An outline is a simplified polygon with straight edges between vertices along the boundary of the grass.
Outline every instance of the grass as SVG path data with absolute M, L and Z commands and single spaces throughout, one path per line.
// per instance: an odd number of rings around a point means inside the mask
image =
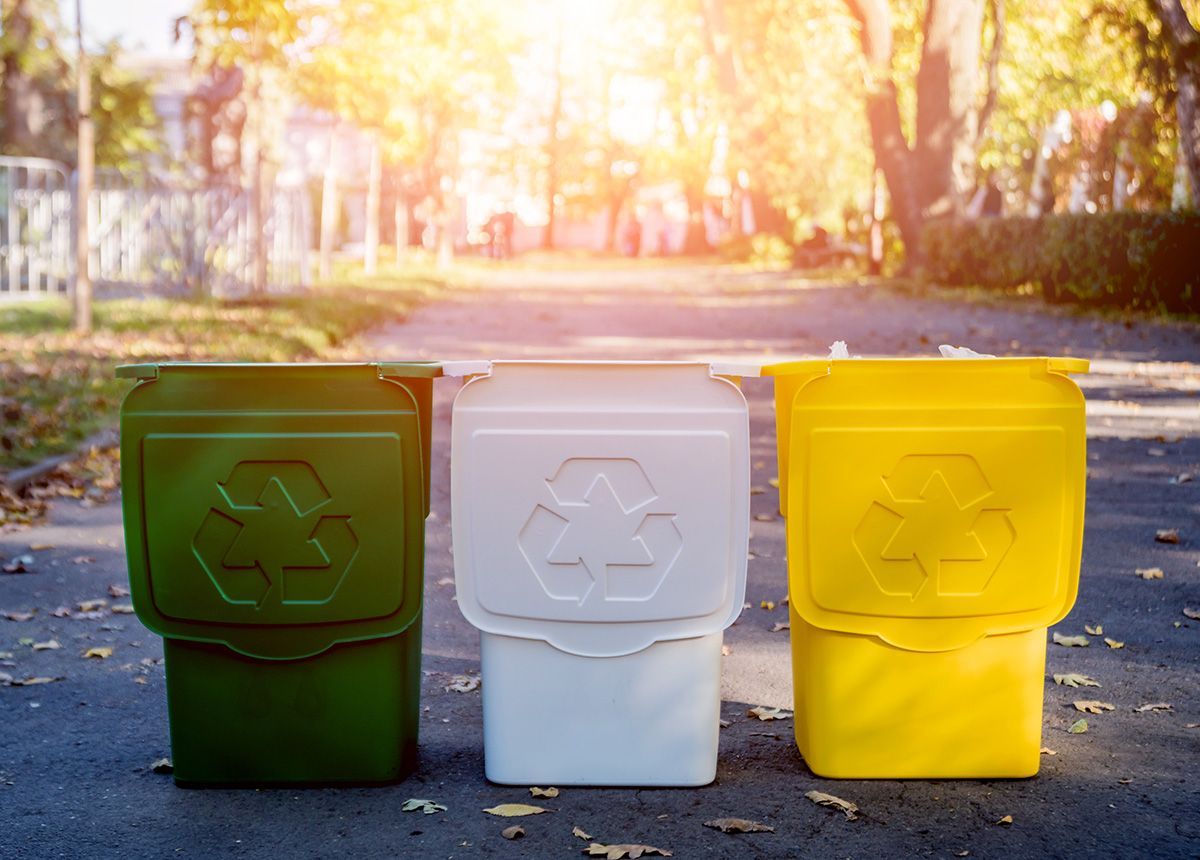
M 94 333 L 83 338 L 70 331 L 70 307 L 64 298 L 0 304 L 0 473 L 76 447 L 80 441 L 102 429 L 116 426 L 120 400 L 130 384 L 113 376 L 116 364 L 171 360 L 258 361 L 352 360 L 365 358 L 356 348 L 355 337 L 374 325 L 402 319 L 415 303 L 439 290 L 446 282 L 425 271 L 390 270 L 370 279 L 348 270 L 339 278 L 337 287 L 319 287 L 302 294 L 233 302 L 195 302 L 153 298 L 98 301 L 94 308 Z

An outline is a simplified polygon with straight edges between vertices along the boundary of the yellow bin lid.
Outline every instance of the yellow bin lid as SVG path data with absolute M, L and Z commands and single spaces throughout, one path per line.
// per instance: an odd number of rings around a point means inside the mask
M 779 412 L 781 489 L 786 495 L 790 598 L 793 608 L 806 622 L 825 629 L 875 636 L 908 650 L 941 651 L 965 646 L 984 636 L 1018 632 L 1051 625 L 1066 615 L 1076 597 L 1083 528 L 1085 480 L 1085 418 L 1082 392 L 1066 374 L 1088 371 L 1084 359 L 1042 358 L 901 359 L 846 359 L 792 362 L 764 368 L 763 374 L 776 377 L 776 407 Z

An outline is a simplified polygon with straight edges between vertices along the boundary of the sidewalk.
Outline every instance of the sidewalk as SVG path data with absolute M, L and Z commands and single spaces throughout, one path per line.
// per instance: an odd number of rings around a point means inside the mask
M 686 857 L 1036 856 L 1195 856 L 1200 849 L 1200 787 L 1195 778 L 1200 720 L 1200 624 L 1181 613 L 1200 604 L 1200 334 L 1196 326 L 1139 322 L 1131 326 L 1029 306 L 953 302 L 780 275 L 697 268 L 629 269 L 593 272 L 501 271 L 477 289 L 453 291 L 372 336 L 364 349 L 373 358 L 683 358 L 823 354 L 833 339 L 846 339 L 852 353 L 932 354 L 945 341 L 990 353 L 1069 354 L 1097 359 L 1093 375 L 1079 379 L 1089 399 L 1089 497 L 1080 600 L 1058 630 L 1073 635 L 1099 623 L 1124 649 L 1049 647 L 1047 673 L 1088 673 L 1104 685 L 1085 694 L 1047 681 L 1043 773 L 1034 780 L 962 782 L 832 782 L 812 777 L 793 745 L 791 723 L 747 720 L 749 706 L 791 706 L 787 632 L 771 632 L 787 608 L 760 609 L 786 594 L 783 523 L 776 513 L 774 428 L 769 380 L 746 380 L 752 439 L 752 537 L 746 612 L 727 635 L 720 767 L 716 784 L 697 790 L 566 789 L 536 818 L 504 820 L 481 813 L 484 806 L 530 800 L 527 790 L 489 785 L 483 778 L 479 693 L 445 692 L 450 676 L 478 670 L 478 637 L 455 607 L 449 525 L 449 414 L 456 383 L 443 381 L 436 386 L 432 506 L 428 524 L 421 766 L 416 777 L 385 789 L 230 791 L 179 790 L 149 765 L 169 753 L 160 642 L 130 615 L 111 612 L 126 578 L 119 500 L 88 509 L 73 501 L 57 501 L 47 525 L 0 536 L 0 564 L 30 554 L 29 574 L 0 575 L 0 612 L 37 612 L 30 621 L 0 621 L 0 672 L 19 678 L 63 678 L 44 685 L 0 688 L 5 743 L 0 749 L 0 857 L 379 856 L 566 856 L 587 847 L 570 832 L 576 825 L 603 843 L 647 843 Z M 776 832 L 730 836 L 704 827 L 704 820 L 734 816 L 768 823 Z M 1088 734 L 1065 732 L 1078 716 L 1073 699 L 1112 701 L 1117 710 L 1090 718 Z M 813 788 L 858 804 L 857 822 L 804 799 Z M 399 811 L 414 796 L 446 804 L 448 811 L 430 816 Z M 1155 543 L 1157 528 L 1179 528 L 1180 545 Z M 1134 568 L 1161 567 L 1164 579 L 1144 582 Z M 499 831 L 522 823 L 526 838 L 509 843 Z M 1134 713 L 1135 706 L 1170 702 L 1173 711 Z M 106 599 L 104 610 L 79 613 L 79 602 Z M 104 660 L 81 656 L 92 647 L 114 649 Z M 62 647 L 35 651 L 31 645 L 53 640 Z M 55 618 L 57 606 L 85 617 Z M 1189 483 L 1171 483 L 1185 472 L 1198 476 Z

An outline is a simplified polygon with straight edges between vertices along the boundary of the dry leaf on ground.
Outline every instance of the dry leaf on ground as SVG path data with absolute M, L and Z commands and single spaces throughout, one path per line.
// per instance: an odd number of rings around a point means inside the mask
M 776 518 L 772 515 L 768 514 L 758 514 L 753 518 L 757 521 L 762 522 L 771 522 Z
M 1081 712 L 1093 714 L 1100 714 L 1106 711 L 1114 711 L 1115 707 L 1113 704 L 1096 700 L 1077 700 L 1072 703 L 1075 709 Z
M 1195 474 L 1188 472 L 1183 472 L 1175 476 L 1170 479 L 1170 483 L 1175 484 L 1183 484 L 1191 482 L 1195 479 Z
M 33 619 L 36 611 L 21 612 L 23 611 L 7 611 L 2 614 L 7 620 L 17 622 L 26 622 Z
M 771 628 L 771 632 L 779 632 L 786 631 L 790 630 L 790 622 L 778 622 Z
M 61 649 L 61 645 L 56 639 L 51 639 L 44 642 L 35 642 L 32 646 L 33 651 L 56 650 Z
M 536 797 L 555 798 L 559 796 L 559 790 L 555 787 L 541 788 L 536 786 L 529 789 L 532 797 Z
M 770 708 L 763 706 L 757 706 L 747 711 L 747 716 L 763 721 L 791 719 L 794 712 L 781 708 Z
M 1073 734 L 1080 734 L 1088 731 L 1088 721 L 1081 718 L 1070 726 L 1067 731 Z
M 115 650 L 111 647 L 107 646 L 99 647 L 91 647 L 82 655 L 86 659 L 106 659 L 112 655 Z
M 456 675 L 451 678 L 450 683 L 442 688 L 447 692 L 454 691 L 452 692 L 467 693 L 480 688 L 481 680 L 478 676 Z
M 1180 543 L 1180 537 L 1178 529 L 1172 528 L 1167 529 L 1157 529 L 1155 536 L 1155 541 L 1160 543 L 1175 544 Z
M 1162 457 L 1166 455 L 1166 450 L 1162 448 L 1156 447 L 1151 447 L 1147 449 L 1147 455 L 1157 457 Z
M 420 811 L 424 814 L 434 814 L 440 812 L 446 811 L 448 807 L 444 805 L 430 800 L 413 798 L 405 801 L 400 809 L 405 812 L 414 811 Z
M 760 603 L 760 608 L 768 611 L 772 611 L 775 609 L 776 605 L 774 601 L 762 600 Z
M 1102 625 L 1085 625 L 1084 626 L 1085 633 L 1098 636 L 1104 633 Z
M 593 839 L 592 835 L 588 834 L 581 828 L 575 825 L 572 830 L 572 835 L 581 839 L 589 842 Z
M 1055 756 L 1057 755 L 1057 751 L 1043 746 L 1040 750 L 1040 754 L 1044 755 Z
M 114 614 L 133 614 L 134 610 L 133 606 L 130 604 L 113 604 L 110 611 Z
M 719 722 L 719 728 L 723 729 L 728 728 L 731 724 L 731 722 L 727 720 L 721 719 L 717 722 Z
M 48 677 L 43 676 L 33 677 L 33 676 L 22 679 L 18 679 L 4 673 L 0 673 L 0 686 L 10 686 L 14 687 L 25 686 L 34 686 L 46 684 L 64 680 L 64 676 Z
M 515 840 L 521 838 L 525 835 L 525 831 L 523 827 L 519 825 L 513 825 L 501 831 L 503 838 L 510 840 Z
M 1186 606 L 1182 611 L 1187 618 L 1194 620 L 1200 620 L 1200 609 L 1194 609 Z
M 643 856 L 662 856 L 667 857 L 672 856 L 670 851 L 652 846 L 640 844 L 618 844 L 606 845 L 598 843 L 592 843 L 582 852 L 590 856 L 601 856 L 609 860 L 635 860 Z
M 116 598 L 127 597 L 130 595 L 130 591 L 127 587 L 117 584 L 110 584 L 108 587 L 108 592 L 111 597 Z
M 777 477 L 773 477 L 768 479 L 768 484 L 772 487 L 778 489 L 780 486 L 780 479 Z
M 1173 710 L 1172 704 L 1159 702 L 1160 703 L 1151 703 L 1142 705 L 1134 708 L 1132 712 L 1139 713 Z
M 1160 580 L 1164 578 L 1164 571 L 1160 568 L 1154 567 L 1152 568 L 1139 568 L 1135 570 L 1135 575 L 1145 580 Z
M 155 760 L 149 767 L 150 771 L 157 774 L 169 774 L 173 773 L 173 764 L 171 759 L 165 757 Z
M 724 643 L 721 647 L 721 656 L 729 656 L 732 654 L 732 650 L 730 646 Z
M 1012 825 L 1014 820 L 1012 815 L 1005 815 L 995 822 L 996 825 L 1008 826 Z
M 1055 632 L 1052 637 L 1053 643 L 1067 647 L 1088 647 L 1090 642 L 1085 635 L 1078 635 L 1070 636 Z
M 740 833 L 775 832 L 773 827 L 762 823 L 740 818 L 720 818 L 703 822 L 704 826 L 720 830 L 725 833 Z
M 1104 640 L 1105 644 L 1111 649 L 1117 650 L 1125 647 L 1125 642 L 1106 637 Z
M 520 803 L 505 803 L 492 807 L 483 809 L 482 811 L 489 814 L 501 817 L 520 817 L 545 813 L 550 810 L 537 806 Z
M 858 818 L 858 808 L 856 804 L 836 796 L 821 791 L 811 790 L 805 793 L 805 797 L 817 804 L 837 809 L 843 812 L 848 820 L 854 821 Z
M 107 607 L 108 601 L 104 599 L 94 599 L 83 601 L 77 604 L 79 612 L 94 612 Z
M 1072 687 L 1101 687 L 1099 683 L 1090 677 L 1079 673 L 1065 673 L 1063 674 L 1054 674 L 1053 679 L 1056 684 Z

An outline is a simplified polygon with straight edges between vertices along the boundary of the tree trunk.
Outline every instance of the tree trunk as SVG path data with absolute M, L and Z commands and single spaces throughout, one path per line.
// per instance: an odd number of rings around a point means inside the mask
M 1176 109 L 1184 158 L 1191 181 L 1193 193 L 1200 194 L 1200 34 L 1190 21 L 1181 0 L 1152 0 L 1151 7 L 1162 22 L 1163 37 L 1168 47 L 1173 67 L 1177 94 Z
M 921 61 L 916 78 L 917 92 L 916 139 L 917 199 L 926 217 L 958 215 L 974 187 L 974 170 L 976 158 L 978 79 L 983 9 L 983 0 L 928 0 Z
M 543 250 L 551 250 L 554 246 L 554 234 L 556 199 L 558 192 L 559 127 L 561 121 L 563 94 L 562 50 L 563 46 L 563 17 L 560 9 L 554 60 L 554 96 L 548 126 L 548 136 L 546 149 L 547 165 L 546 205 L 547 209 L 547 221 L 543 231 L 541 246 Z
M 329 148 L 324 170 L 321 206 L 319 258 L 319 279 L 324 281 L 331 278 L 332 270 L 332 254 L 340 207 L 338 197 L 339 128 L 335 126 L 330 131 Z
M 906 267 L 919 266 L 922 261 L 920 239 L 923 217 L 913 185 L 912 154 L 903 133 L 894 79 L 892 23 L 887 0 L 846 0 L 850 11 L 860 21 L 862 49 L 867 62 L 866 111 L 877 163 L 886 180 L 892 201 L 893 214 L 906 247 Z
M 370 156 L 368 186 L 366 200 L 364 249 L 364 273 L 373 276 L 377 271 L 380 230 L 380 215 L 382 175 L 382 150 L 378 132 L 372 132 L 370 140 Z
M 394 207 L 395 235 L 395 260 L 397 267 L 404 264 L 410 242 L 411 227 L 412 221 L 410 207 L 406 193 L 400 192 L 396 195 Z
M 712 249 L 707 238 L 704 217 L 704 204 L 703 185 L 689 185 L 684 188 L 688 212 L 688 217 L 682 252 L 686 255 L 699 255 L 709 253 Z
M 75 331 L 84 334 L 91 332 L 93 325 L 92 300 L 92 286 L 90 275 L 89 203 L 93 179 L 94 143 L 93 121 L 91 115 L 91 86 L 88 60 L 84 46 L 82 20 L 82 0 L 76 0 L 76 28 L 79 42 L 77 72 L 78 97 L 77 101 L 78 125 L 77 181 L 75 207 L 76 235 L 76 269 L 73 293 L 73 323 Z
M 3 125 L 0 146 L 5 153 L 27 156 L 38 156 L 39 139 L 46 129 L 47 122 L 45 101 L 34 80 L 22 66 L 20 53 L 28 48 L 33 38 L 33 21 L 26 0 L 4 0 L 0 10 L 0 26 L 3 32 L 3 52 L 0 56 L 0 85 L 3 95 Z

